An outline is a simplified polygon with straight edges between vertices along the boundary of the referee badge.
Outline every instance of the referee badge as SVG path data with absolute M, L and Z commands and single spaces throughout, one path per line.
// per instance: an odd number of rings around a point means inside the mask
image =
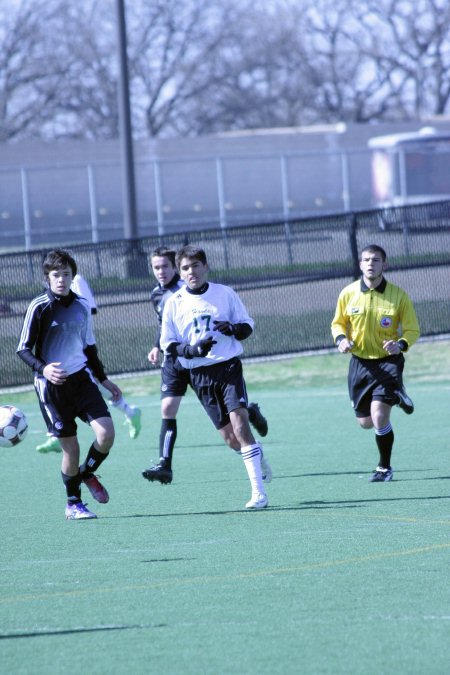
M 385 328 L 389 328 L 392 324 L 392 318 L 388 316 L 382 316 L 380 322 L 381 327 Z

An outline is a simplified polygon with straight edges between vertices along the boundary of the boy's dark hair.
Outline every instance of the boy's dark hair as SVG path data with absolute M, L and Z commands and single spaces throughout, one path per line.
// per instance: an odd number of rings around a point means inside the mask
M 192 260 L 197 260 L 201 262 L 205 265 L 207 264 L 207 260 L 205 251 L 202 248 L 189 244 L 183 247 L 177 251 L 176 256 L 176 265 L 179 270 L 181 260 L 184 258 L 188 258 Z
M 175 251 L 164 246 L 159 246 L 153 250 L 150 256 L 151 260 L 155 257 L 167 257 L 170 261 L 174 267 L 176 266 L 175 257 L 176 256 Z
M 52 270 L 60 270 L 66 267 L 70 267 L 74 277 L 77 273 L 77 264 L 73 258 L 66 250 L 60 249 L 54 249 L 47 253 L 43 262 L 43 271 L 46 278 Z
M 384 262 L 386 261 L 387 255 L 385 251 L 381 246 L 375 244 L 371 244 L 367 246 L 366 246 L 361 250 L 360 259 L 362 259 L 363 252 L 379 253 L 381 256 Z

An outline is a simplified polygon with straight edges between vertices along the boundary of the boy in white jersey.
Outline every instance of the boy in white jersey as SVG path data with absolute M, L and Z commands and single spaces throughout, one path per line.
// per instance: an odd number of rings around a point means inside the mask
M 161 347 L 166 353 L 178 358 L 181 365 L 189 370 L 191 385 L 214 425 L 224 437 L 229 424 L 239 444 L 252 489 L 251 498 L 245 508 L 258 509 L 268 506 L 261 465 L 262 451 L 260 444 L 256 442 L 249 425 L 247 392 L 239 356 L 243 351 L 241 342 L 252 333 L 254 324 L 238 295 L 228 286 L 207 282 L 208 269 L 205 251 L 190 244 L 177 251 L 176 261 L 180 274 L 186 285 L 181 288 L 168 299 L 162 318 L 161 337 Z
M 143 477 L 151 482 L 156 481 L 162 484 L 168 484 L 172 482 L 172 465 L 173 453 L 177 436 L 177 422 L 176 418 L 182 399 L 190 384 L 189 371 L 181 367 L 177 359 L 165 353 L 161 371 L 161 425 L 159 441 L 159 450 L 160 458 L 158 464 L 147 469 L 142 472 Z M 158 283 L 151 293 L 150 298 L 158 318 L 159 326 L 154 345 L 148 356 L 149 361 L 156 366 L 159 362 L 161 352 L 160 345 L 160 337 L 163 312 L 167 300 L 183 286 L 184 282 L 179 276 L 175 260 L 175 251 L 163 246 L 153 249 L 150 259 L 152 270 Z M 249 421 L 261 436 L 266 436 L 268 432 L 268 424 L 266 419 L 262 414 L 258 403 L 248 403 Z M 230 423 L 221 432 L 222 437 L 229 447 L 240 453 L 240 447 L 235 438 Z M 263 460 L 263 474 L 265 482 L 270 482 L 271 474 L 267 460 Z
M 49 433 L 59 439 L 62 449 L 61 473 L 67 496 L 66 518 L 71 520 L 97 518 L 81 501 L 81 484 L 84 483 L 96 500 L 101 503 L 109 502 L 108 492 L 93 473 L 107 457 L 114 441 L 114 426 L 107 406 L 95 382 L 94 377 L 107 389 L 116 401 L 121 397 L 121 390 L 107 378 L 102 364 L 98 356 L 92 326 L 92 315 L 87 301 L 77 296 L 70 287 L 77 270 L 75 260 L 64 250 L 56 249 L 48 253 L 43 263 L 43 270 L 48 289 L 31 302 L 26 313 L 17 351 L 18 355 L 35 373 L 34 383 L 40 406 Z M 77 436 L 76 417 L 91 425 L 95 437 L 84 462 L 80 467 L 80 448 Z

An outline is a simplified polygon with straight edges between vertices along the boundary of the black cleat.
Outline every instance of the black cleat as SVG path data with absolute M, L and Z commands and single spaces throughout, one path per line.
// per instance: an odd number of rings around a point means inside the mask
M 173 475 L 172 470 L 164 466 L 161 463 L 142 472 L 142 476 L 146 479 L 152 482 L 155 481 L 159 482 L 162 484 L 171 484 Z
M 257 403 L 249 403 L 248 408 L 249 420 L 252 425 L 257 431 L 260 436 L 265 437 L 268 432 L 268 426 L 267 419 L 263 416 Z
M 369 480 L 371 482 L 390 482 L 393 478 L 393 471 L 391 467 L 386 467 L 388 468 L 378 466 L 374 472 Z
M 398 398 L 398 405 L 405 413 L 409 415 L 414 412 L 414 404 L 410 397 L 408 396 L 404 387 L 402 389 L 395 392 Z

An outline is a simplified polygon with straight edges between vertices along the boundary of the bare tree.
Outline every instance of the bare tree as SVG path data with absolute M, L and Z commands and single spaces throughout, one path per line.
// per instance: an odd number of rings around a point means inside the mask
M 57 105 L 61 84 L 64 78 L 65 59 L 61 59 L 51 30 L 55 16 L 55 4 L 50 0 L 23 0 L 15 12 L 4 2 L 0 9 L 0 141 L 43 135 L 43 127 L 52 116 Z
M 450 6 L 447 0 L 417 0 L 412 5 L 404 0 L 381 0 L 377 2 L 370 0 L 367 4 L 367 14 L 362 20 L 372 35 L 379 34 L 381 38 L 378 44 L 372 44 L 372 57 L 378 70 L 389 83 L 391 91 L 397 91 L 397 118 L 410 119 L 448 112 L 450 93 Z
M 251 0 L 129 0 L 126 4 L 132 116 L 136 138 L 205 134 L 226 130 L 344 121 L 406 120 L 450 111 L 450 5 L 447 0 L 273 0 L 259 3 Z M 115 138 L 118 132 L 116 15 L 111 0 L 3 0 L 0 9 L 0 140 L 61 137 L 102 139 Z

